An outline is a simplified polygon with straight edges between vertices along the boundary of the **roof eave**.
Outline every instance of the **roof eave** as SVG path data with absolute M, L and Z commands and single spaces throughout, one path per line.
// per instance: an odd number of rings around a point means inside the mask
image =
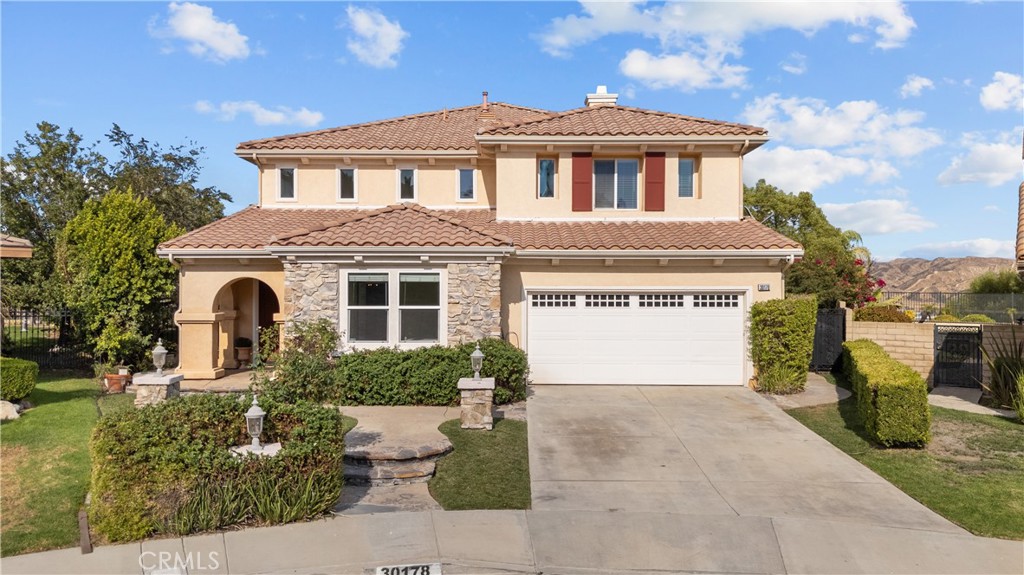
M 301 255 L 305 256 L 320 255 L 351 255 L 362 254 L 385 255 L 426 255 L 435 256 L 458 255 L 511 255 L 515 249 L 511 246 L 355 246 L 286 246 L 272 245 L 267 247 L 268 252 L 276 256 Z
M 749 151 L 769 141 L 768 135 L 708 136 L 664 135 L 608 136 L 577 136 L 555 135 L 506 135 L 476 134 L 477 142 L 484 145 L 509 144 L 529 144 L 533 143 L 578 145 L 579 144 L 642 144 L 646 143 L 681 144 L 746 144 Z
M 256 158 L 308 157 L 313 158 L 341 158 L 345 157 L 362 158 L 386 158 L 390 157 L 419 158 L 441 157 L 456 158 L 471 158 L 479 156 L 477 149 L 414 150 L 406 149 L 353 149 L 347 148 L 325 149 L 290 148 L 286 149 L 236 148 L 235 155 L 241 158 L 252 161 Z
M 573 249 L 517 249 L 514 256 L 521 258 L 548 258 L 571 259 L 577 258 L 598 259 L 760 259 L 779 259 L 798 258 L 803 256 L 804 252 L 803 248 L 790 248 L 780 249 L 730 249 L 708 250 L 595 250 Z
M 273 258 L 274 256 L 266 250 L 261 248 L 175 248 L 158 248 L 156 251 L 157 257 L 186 258 Z

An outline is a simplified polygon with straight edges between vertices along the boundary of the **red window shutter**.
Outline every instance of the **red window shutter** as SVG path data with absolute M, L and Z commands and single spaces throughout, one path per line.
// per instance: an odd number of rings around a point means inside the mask
M 592 183 L 593 174 L 592 153 L 573 153 L 572 164 L 572 211 L 592 211 L 593 196 Z
M 644 211 L 665 212 L 665 152 L 648 152 L 645 157 L 644 170 Z

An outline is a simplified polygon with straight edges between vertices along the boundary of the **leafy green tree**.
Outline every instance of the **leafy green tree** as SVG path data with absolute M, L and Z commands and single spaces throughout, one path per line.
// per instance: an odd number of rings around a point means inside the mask
M 971 282 L 969 289 L 969 293 L 982 294 L 995 294 L 1024 293 L 1024 283 L 1016 271 L 1012 269 L 1007 269 L 998 271 L 987 271 L 975 277 Z
M 145 359 L 145 351 L 151 343 L 151 336 L 161 329 L 160 320 L 175 291 L 176 273 L 172 264 L 157 257 L 155 251 L 158 244 L 182 233 L 182 227 L 166 222 L 149 200 L 128 191 L 107 192 L 101 200 L 89 200 L 61 233 L 61 266 L 69 286 L 67 298 L 78 319 L 87 344 L 93 347 L 100 359 L 139 366 Z

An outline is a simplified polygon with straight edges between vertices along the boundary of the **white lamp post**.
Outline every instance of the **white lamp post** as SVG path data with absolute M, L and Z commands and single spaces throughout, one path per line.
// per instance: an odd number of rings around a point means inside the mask
M 162 376 L 163 374 L 162 370 L 166 362 L 167 350 L 163 347 L 161 338 L 152 352 L 152 356 L 153 362 L 156 368 L 156 372 L 157 376 Z
M 474 370 L 474 380 L 480 380 L 480 372 L 482 368 L 482 363 L 485 356 L 480 349 L 478 342 L 475 349 L 470 356 L 473 372 Z
M 256 395 L 254 395 L 251 406 L 245 415 L 247 426 L 247 430 L 252 438 L 251 449 L 257 452 L 261 451 L 262 448 L 259 442 L 259 437 L 262 432 L 264 418 L 266 414 L 264 410 L 258 404 Z

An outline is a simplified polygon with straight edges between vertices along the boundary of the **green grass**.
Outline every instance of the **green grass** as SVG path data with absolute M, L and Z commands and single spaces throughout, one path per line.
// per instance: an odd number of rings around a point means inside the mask
M 885 449 L 867 440 L 856 410 L 855 397 L 834 404 L 788 410 L 790 415 L 931 509 L 976 535 L 1024 540 L 1024 426 L 1007 419 L 932 407 L 932 442 L 924 449 Z
M 343 429 L 343 433 L 346 434 L 350 431 L 357 425 L 358 421 L 357 419 L 348 416 L 342 415 Z
M 44 373 L 29 400 L 35 407 L 23 413 L 19 419 L 5 422 L 0 427 L 0 454 L 3 489 L 0 493 L 0 507 L 3 519 L 0 528 L 0 555 L 4 556 L 48 549 L 72 546 L 78 543 L 77 512 L 83 503 L 88 488 L 90 475 L 89 436 L 98 418 L 97 399 L 102 394 L 96 380 Z
M 455 450 L 438 462 L 435 474 L 428 486 L 433 498 L 446 510 L 488 509 L 529 509 L 531 501 L 526 422 L 503 419 L 497 421 L 492 431 L 461 429 L 459 420 L 446 421 L 439 428 L 451 441 Z

